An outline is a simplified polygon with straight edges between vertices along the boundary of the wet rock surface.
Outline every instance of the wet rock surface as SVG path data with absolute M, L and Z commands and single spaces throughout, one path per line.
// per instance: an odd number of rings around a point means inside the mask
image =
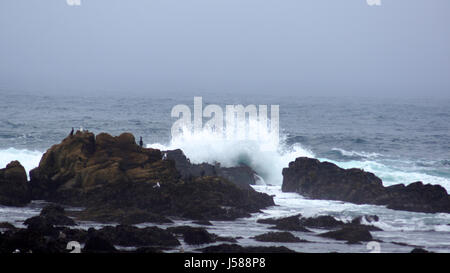
M 204 248 L 198 250 L 204 253 L 295 253 L 295 251 L 288 249 L 290 248 L 282 247 L 245 247 L 235 244 L 221 244 L 219 245 L 211 246 Z
M 288 232 L 269 232 L 267 233 L 261 234 L 254 237 L 252 238 L 256 240 L 256 241 L 265 242 L 278 242 L 291 243 L 308 242 L 305 240 L 303 240 L 299 238 Z
M 0 169 L 0 205 L 11 206 L 21 206 L 25 205 L 31 201 L 31 197 L 27 180 L 27 176 L 24 167 L 17 161 L 11 161 L 4 169 Z
M 79 215 L 81 219 L 132 224 L 142 222 L 166 222 L 163 216 L 175 216 L 198 220 L 231 220 L 241 217 L 247 217 L 263 208 L 274 205 L 272 197 L 255 191 L 250 187 L 243 189 L 224 178 L 216 176 L 183 177 L 175 167 L 174 161 L 162 157 L 160 150 L 142 148 L 137 145 L 132 134 L 124 133 L 117 137 L 102 133 L 96 136 L 89 132 L 77 132 L 74 136 L 69 136 L 60 143 L 51 147 L 43 156 L 38 167 L 30 172 L 31 197 L 74 206 L 83 206 L 88 209 Z
M 436 213 L 437 212 L 450 212 L 450 197 L 444 188 L 438 185 L 425 185 L 421 182 L 412 183 L 407 186 L 400 184 L 387 187 L 384 187 L 381 180 L 372 173 L 359 169 L 343 169 L 330 162 L 320 162 L 320 160 L 303 157 L 299 157 L 294 161 L 289 163 L 289 167 L 283 169 L 283 178 L 282 191 L 287 192 L 296 192 L 306 197 L 315 199 L 338 200 L 360 204 L 366 204 L 385 205 L 389 208 L 393 209 L 420 212 Z

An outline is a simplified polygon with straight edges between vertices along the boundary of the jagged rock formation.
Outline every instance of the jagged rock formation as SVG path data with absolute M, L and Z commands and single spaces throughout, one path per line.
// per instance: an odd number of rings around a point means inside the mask
M 287 192 L 296 192 L 306 197 L 314 199 L 340 200 L 360 204 L 366 204 L 385 205 L 389 208 L 393 209 L 428 213 L 445 212 L 450 213 L 450 197 L 444 188 L 438 185 L 425 185 L 421 182 L 416 182 L 406 186 L 402 184 L 384 187 L 380 178 L 376 177 L 373 173 L 367 172 L 360 169 L 343 169 L 329 162 L 320 162 L 319 160 L 304 157 L 300 157 L 294 161 L 289 163 L 289 167 L 283 169 L 283 178 L 282 191 Z

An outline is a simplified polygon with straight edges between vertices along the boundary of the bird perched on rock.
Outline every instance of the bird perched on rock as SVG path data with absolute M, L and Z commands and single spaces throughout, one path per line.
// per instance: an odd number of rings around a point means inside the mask
M 70 136 L 73 136 L 74 132 L 74 128 L 72 126 L 72 129 L 70 133 Z
M 143 143 L 142 136 L 140 138 L 139 145 L 142 149 L 143 146 Z

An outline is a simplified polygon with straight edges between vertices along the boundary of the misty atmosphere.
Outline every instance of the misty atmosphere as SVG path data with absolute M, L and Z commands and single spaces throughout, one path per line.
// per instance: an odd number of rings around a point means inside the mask
M 214 93 L 284 94 L 331 96 L 345 95 L 402 97 L 415 96 L 428 96 L 448 97 L 450 93 L 450 19 L 448 15 L 450 2 L 446 0 L 425 1 L 421 0 L 383 0 L 381 6 L 369 6 L 365 0 L 300 0 L 277 1 L 273 0 L 190 0 L 186 1 L 168 0 L 82 0 L 80 6 L 69 6 L 65 0 L 2 0 L 0 4 L 0 92 L 60 94 L 125 94 L 150 95 L 170 92 L 191 94 Z
M 154 253 L 236 253 L 304 253 L 450 253 L 450 0 L 25 0 L 0 0 L 0 254 L 21 253 L 142 253 L 153 262 L 166 262 Z M 176 272 L 197 267 L 200 260 L 183 260 L 183 255 L 172 255 L 169 262 Z M 275 268 L 276 259 L 258 260 L 254 267 Z M 205 267 L 225 269 L 217 259 Z M 279 256 L 298 264 L 300 256 Z

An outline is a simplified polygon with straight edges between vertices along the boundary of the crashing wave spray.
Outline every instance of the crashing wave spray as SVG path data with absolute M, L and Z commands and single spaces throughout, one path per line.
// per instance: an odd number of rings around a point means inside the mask
M 223 112 L 218 105 L 208 105 L 204 111 L 198 106 L 201 101 L 201 97 L 195 97 L 194 102 L 194 123 L 191 122 L 191 112 L 189 107 L 185 105 L 178 105 L 172 109 L 172 117 L 179 117 L 183 115 L 172 127 L 172 138 L 168 146 L 157 143 L 146 146 L 163 150 L 181 149 L 192 163 L 219 163 L 223 166 L 228 167 L 246 165 L 252 168 L 262 179 L 264 183 L 278 185 L 282 184 L 282 169 L 288 166 L 289 162 L 300 156 L 314 157 L 313 153 L 305 149 L 299 144 L 288 147 L 285 143 L 285 136 L 278 130 L 278 119 L 274 122 L 267 118 L 267 106 L 259 106 L 259 116 L 255 114 L 256 108 L 252 104 L 246 107 L 240 106 L 227 106 L 226 121 L 226 127 L 223 126 Z M 202 126 L 202 117 L 212 118 Z M 271 112 L 276 109 L 278 115 L 278 108 L 271 108 Z M 250 114 L 247 119 L 246 113 Z

